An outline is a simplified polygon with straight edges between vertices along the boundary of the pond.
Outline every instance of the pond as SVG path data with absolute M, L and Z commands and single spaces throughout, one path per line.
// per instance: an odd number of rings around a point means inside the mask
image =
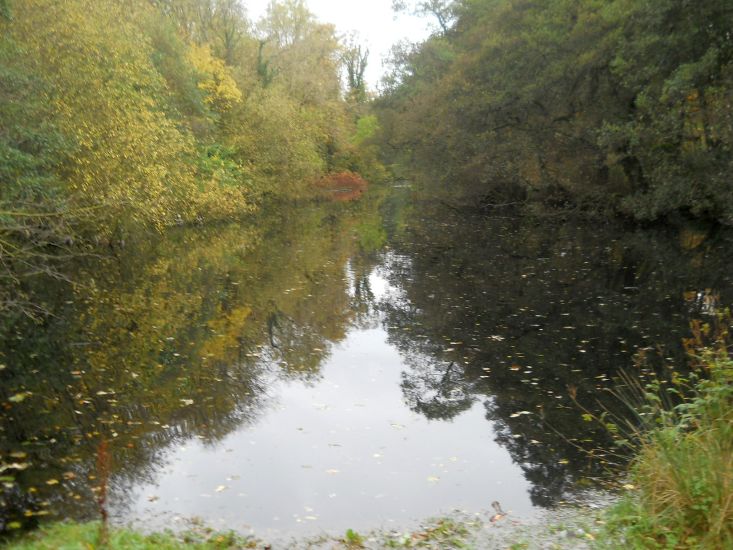
M 731 303 L 732 234 L 711 228 L 641 229 L 511 214 L 481 215 L 411 199 L 409 188 L 391 192 L 372 190 L 357 202 L 279 206 L 249 222 L 172 231 L 100 257 L 91 256 L 68 266 L 68 281 L 38 281 L 35 296 L 53 314 L 40 321 L 20 318 L 5 323 L 0 358 L 0 528 L 31 528 L 41 520 L 97 518 L 100 483 L 110 486 L 106 502 L 114 521 L 148 529 L 185 527 L 195 517 L 214 527 L 277 537 L 407 526 L 421 519 L 459 509 L 474 512 L 489 510 L 493 501 L 521 517 L 577 496 L 601 477 L 607 464 L 589 459 L 589 453 L 609 445 L 607 433 L 585 420 L 571 394 L 586 408 L 619 407 L 606 390 L 621 370 L 665 369 L 682 363 L 691 320 L 709 321 L 718 306 Z

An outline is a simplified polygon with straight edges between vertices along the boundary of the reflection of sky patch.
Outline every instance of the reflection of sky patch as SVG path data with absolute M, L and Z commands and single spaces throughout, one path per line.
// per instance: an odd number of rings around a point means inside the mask
M 396 521 L 398 525 L 458 508 L 476 511 L 486 509 L 491 501 L 499 500 L 505 508 L 524 514 L 530 510 L 526 481 L 504 448 L 495 443 L 491 425 L 486 422 L 482 406 L 475 406 L 450 422 L 433 422 L 407 409 L 400 386 L 402 372 L 406 367 L 397 351 L 386 343 L 387 335 L 382 329 L 354 330 L 323 366 L 322 380 L 309 386 L 296 381 L 280 383 L 269 392 L 277 396 L 280 406 L 266 413 L 256 425 L 243 428 L 226 437 L 211 449 L 195 441 L 174 452 L 166 467 L 154 484 L 143 485 L 136 490 L 137 500 L 127 518 L 163 528 L 171 516 L 200 516 L 215 525 L 222 519 L 228 527 L 244 530 L 253 525 L 260 534 L 269 529 L 305 533 L 328 529 L 341 533 L 345 528 L 366 529 Z M 150 503 L 151 494 L 160 498 Z
M 369 278 L 370 286 L 374 296 L 375 301 L 379 301 L 385 297 L 390 289 L 390 285 L 388 281 L 377 272 L 375 271 L 370 274 Z

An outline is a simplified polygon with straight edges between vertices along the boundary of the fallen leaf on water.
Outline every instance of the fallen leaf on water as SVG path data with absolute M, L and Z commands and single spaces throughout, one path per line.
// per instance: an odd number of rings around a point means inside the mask
M 14 395 L 8 398 L 8 402 L 9 401 L 13 403 L 19 403 L 23 401 L 28 397 L 32 395 L 30 392 L 22 392 Z
M 23 470 L 27 469 L 30 465 L 29 463 L 17 463 L 13 462 L 15 463 L 5 464 L 0 464 L 0 472 L 3 472 L 10 469 Z
M 149 495 L 147 498 L 147 499 L 149 502 L 153 502 L 159 499 L 159 497 L 155 495 Z
M 340 473 L 340 470 L 336 469 L 329 469 L 325 471 L 327 472 L 326 473 L 333 475 Z
M 227 489 L 227 486 L 225 485 L 219 485 L 215 490 L 216 493 L 221 492 Z
M 50 479 L 46 481 L 47 486 L 48 485 L 55 485 L 59 484 L 59 481 L 56 479 Z
M 433 483 L 437 482 L 441 479 L 439 477 L 430 475 L 432 476 L 430 476 L 427 477 L 427 481 Z

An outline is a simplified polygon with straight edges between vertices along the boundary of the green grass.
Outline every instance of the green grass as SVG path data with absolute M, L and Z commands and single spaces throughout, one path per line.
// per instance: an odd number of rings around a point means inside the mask
M 609 513 L 607 529 L 600 547 L 610 548 L 659 549 L 703 549 L 720 550 L 733 548 L 733 362 L 726 355 L 707 352 L 700 362 L 706 376 L 698 378 L 693 394 L 673 409 L 667 417 L 674 419 L 649 432 L 640 444 L 631 468 L 631 489 Z
M 252 539 L 239 536 L 233 533 L 221 533 L 205 530 L 180 534 L 162 533 L 147 535 L 124 529 L 111 529 L 107 545 L 101 545 L 99 540 L 100 526 L 98 522 L 81 524 L 73 523 L 59 523 L 44 527 L 8 543 L 5 547 L 8 550 L 90 550 L 98 549 L 113 550 L 167 550 L 190 549 L 210 550 L 242 548 L 257 548 L 257 542 Z

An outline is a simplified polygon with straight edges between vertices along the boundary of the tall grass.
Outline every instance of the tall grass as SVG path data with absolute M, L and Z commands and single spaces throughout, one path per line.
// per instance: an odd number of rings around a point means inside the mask
M 606 535 L 600 546 L 612 548 L 677 549 L 733 549 L 733 362 L 721 345 L 716 351 L 707 350 L 696 356 L 696 370 L 686 384 L 692 384 L 692 391 L 684 395 L 674 387 L 663 388 L 662 393 L 678 395 L 678 403 L 670 408 L 659 406 L 662 400 L 659 392 L 645 385 L 643 394 L 646 403 L 643 423 L 653 429 L 635 432 L 633 439 L 636 443 L 636 456 L 631 465 L 629 491 L 610 512 Z M 657 410 L 656 418 L 649 418 L 652 410 Z

